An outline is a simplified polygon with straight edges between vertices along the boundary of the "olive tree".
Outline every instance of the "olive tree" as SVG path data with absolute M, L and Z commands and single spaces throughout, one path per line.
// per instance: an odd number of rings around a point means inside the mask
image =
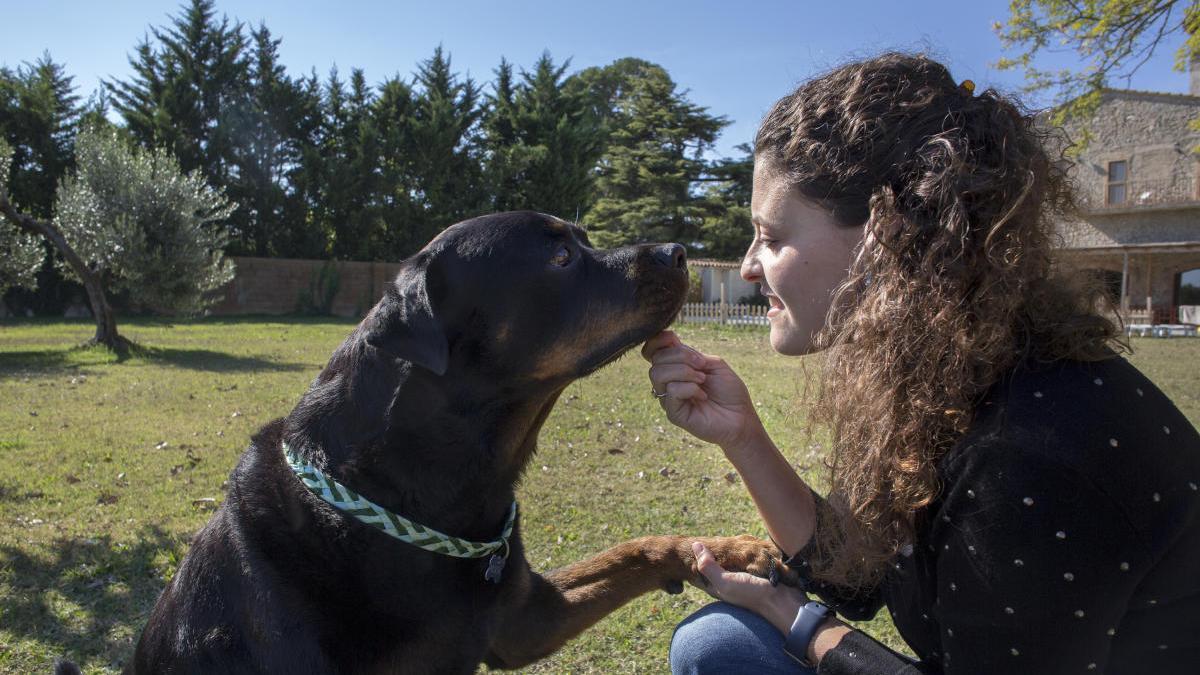
M 76 139 L 76 170 L 62 181 L 56 193 L 54 217 L 48 221 L 25 214 L 9 199 L 7 161 L 0 165 L 0 210 L 8 224 L 0 238 L 0 249 L 28 251 L 29 236 L 44 238 L 58 251 L 64 271 L 84 285 L 96 323 L 96 333 L 92 341 L 118 350 L 123 346 L 107 296 L 110 291 L 126 291 L 133 304 L 161 313 L 189 314 L 201 311 L 211 302 L 211 292 L 232 279 L 232 264 L 224 258 L 223 249 L 230 235 L 224 222 L 235 209 L 220 192 L 209 187 L 198 173 L 184 174 L 173 156 L 162 150 L 129 148 L 113 128 L 85 128 Z M 13 256 L 0 262 L 4 278 L 29 282 L 28 258 Z M 0 157 L 11 157 L 10 149 L 0 143 Z

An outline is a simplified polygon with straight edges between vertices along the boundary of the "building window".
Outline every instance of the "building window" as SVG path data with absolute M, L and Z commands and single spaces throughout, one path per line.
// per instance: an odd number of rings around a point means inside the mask
M 1126 201 L 1127 187 L 1127 161 L 1115 161 L 1108 164 L 1108 168 L 1106 198 L 1106 203 L 1112 205 L 1124 203 Z

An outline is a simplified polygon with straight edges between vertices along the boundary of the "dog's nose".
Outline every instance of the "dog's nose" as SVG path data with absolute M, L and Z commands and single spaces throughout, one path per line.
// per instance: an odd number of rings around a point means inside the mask
M 686 265 L 686 253 L 684 247 L 676 243 L 659 245 L 655 248 L 652 255 L 656 263 L 673 268 L 683 269 Z

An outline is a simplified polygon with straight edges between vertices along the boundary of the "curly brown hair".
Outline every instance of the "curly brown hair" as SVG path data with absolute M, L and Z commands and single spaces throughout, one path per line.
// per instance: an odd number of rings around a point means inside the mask
M 1072 202 L 1061 153 L 1052 161 L 1048 131 L 1017 103 L 990 89 L 976 96 L 970 86 L 959 86 L 944 66 L 922 55 L 890 53 L 844 66 L 804 84 L 774 105 L 756 135 L 756 161 L 774 161 L 800 195 L 830 211 L 841 225 L 866 228 L 845 282 L 836 289 L 826 325 L 815 340 L 826 356 L 808 422 L 829 428 L 833 444 L 827 460 L 834 517 L 823 517 L 817 534 L 818 576 L 851 589 L 876 585 L 898 549 L 914 540 L 921 517 L 940 490 L 936 462 L 969 429 L 975 407 L 989 388 L 1022 360 L 1098 360 L 1111 356 L 1119 334 L 1096 287 L 1052 265 L 1053 216 L 1070 210 Z

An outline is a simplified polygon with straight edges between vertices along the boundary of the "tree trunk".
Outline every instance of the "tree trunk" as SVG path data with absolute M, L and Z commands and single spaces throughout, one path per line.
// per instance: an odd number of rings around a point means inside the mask
M 0 212 L 20 229 L 28 233 L 49 240 L 63 256 L 85 287 L 96 323 L 96 332 L 91 342 L 95 344 L 101 344 L 114 351 L 123 351 L 126 347 L 125 340 L 118 335 L 114 314 L 106 298 L 99 274 L 93 272 L 70 246 L 60 231 L 49 222 L 40 220 L 19 212 L 8 198 L 7 191 L 0 188 Z

